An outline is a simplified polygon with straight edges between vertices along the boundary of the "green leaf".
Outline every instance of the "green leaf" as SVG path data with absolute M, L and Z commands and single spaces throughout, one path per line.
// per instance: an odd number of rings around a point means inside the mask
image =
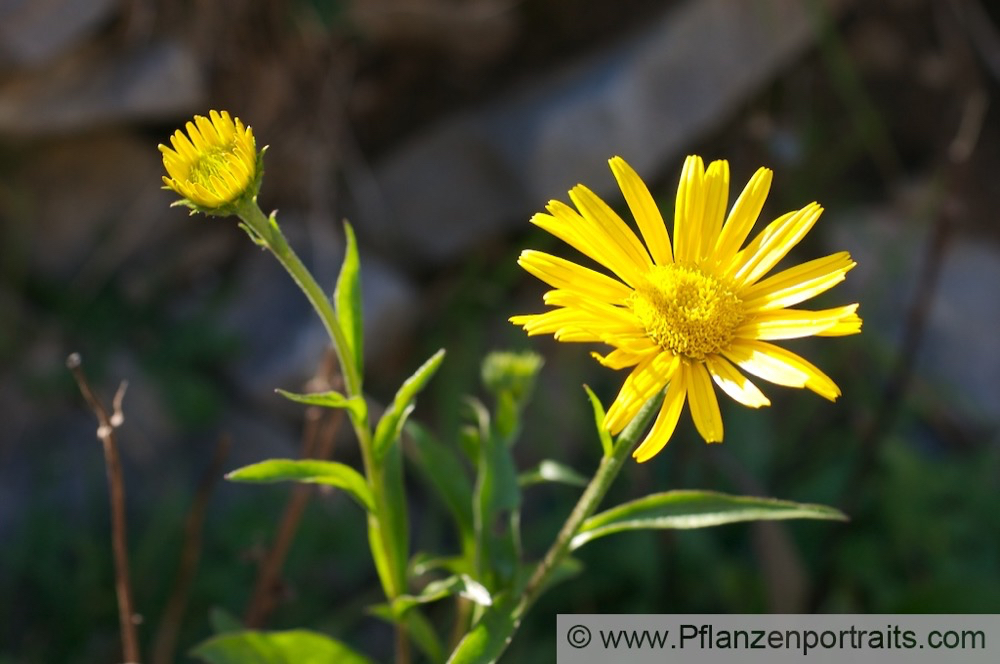
M 437 570 L 441 570 L 455 574 L 462 574 L 469 571 L 468 562 L 464 557 L 459 555 L 447 556 L 433 556 L 425 552 L 421 552 L 414 555 L 411 559 L 409 565 L 409 574 L 411 578 L 420 576 Z
M 407 425 L 417 466 L 453 516 L 462 539 L 473 538 L 473 525 L 472 502 L 473 490 L 467 469 L 456 453 L 440 442 L 423 427 L 412 422 Z
M 587 519 L 571 542 L 571 551 L 590 541 L 606 535 L 626 530 L 645 529 L 688 529 L 709 527 L 744 521 L 790 519 L 813 519 L 846 520 L 846 516 L 838 510 L 827 506 L 747 496 L 735 496 L 709 491 L 678 490 L 650 495 L 615 507 Z
M 359 376 L 363 374 L 363 318 L 360 282 L 360 262 L 355 234 L 351 225 L 345 220 L 344 224 L 346 243 L 344 260 L 337 281 L 334 294 L 334 303 L 339 324 L 345 335 L 351 356 Z
M 555 482 L 567 484 L 572 486 L 585 487 L 590 481 L 568 466 L 552 460 L 543 460 L 536 469 L 522 473 L 519 477 L 519 483 L 522 488 L 534 484 L 546 482 Z
M 418 610 L 410 610 L 404 617 L 404 624 L 410 637 L 417 646 L 432 663 L 439 663 L 444 661 L 444 648 L 433 626 L 424 614 Z
M 384 512 L 381 516 L 385 525 L 392 533 L 391 543 L 397 548 L 389 553 L 391 559 L 395 577 L 401 584 L 405 585 L 409 546 L 409 532 L 408 505 L 404 481 L 402 451 L 400 446 L 392 446 L 385 455 L 381 469 L 384 494 L 386 502 Z M 399 592 L 403 591 L 405 587 L 400 587 Z
M 493 600 L 488 590 L 484 586 L 465 574 L 461 574 L 430 582 L 424 588 L 419 595 L 403 595 L 393 600 L 392 605 L 393 610 L 396 615 L 402 615 L 415 605 L 438 601 L 450 596 L 457 595 L 467 599 L 481 606 L 492 606 Z
M 306 459 L 302 460 L 280 459 L 271 459 L 246 466 L 228 473 L 225 478 L 231 481 L 258 483 L 271 483 L 285 481 L 293 481 L 334 486 L 345 491 L 367 511 L 372 513 L 374 502 L 365 478 L 351 467 L 339 462 Z
M 431 623 L 421 611 L 409 607 L 401 617 L 390 605 L 382 603 L 367 608 L 368 613 L 392 625 L 404 627 L 407 633 L 417 646 L 432 663 L 444 662 L 444 651 L 440 640 Z
M 212 629 L 215 634 L 219 634 L 243 631 L 245 627 L 240 619 L 225 609 L 215 606 L 210 610 L 209 619 Z
M 448 664 L 491 664 L 497 661 L 511 639 L 516 627 L 513 614 L 518 598 L 506 598 L 487 610 L 476 624 L 463 638 L 448 659 Z
M 326 664 L 333 661 L 342 664 L 372 664 L 370 660 L 341 642 L 319 633 L 301 629 L 276 632 L 245 631 L 215 636 L 201 643 L 191 651 L 191 655 L 211 664 Z
M 480 432 L 479 456 L 474 494 L 474 524 L 477 547 L 475 559 L 478 578 L 494 591 L 509 587 L 515 582 L 521 562 L 519 525 L 520 517 L 521 494 L 511 449 L 490 424 L 489 412 L 477 401 L 470 398 L 469 403 L 478 421 Z
M 281 389 L 276 389 L 277 393 L 292 401 L 303 404 L 338 409 L 347 409 L 356 422 L 364 422 L 367 415 L 367 405 L 362 397 L 353 397 L 349 398 L 342 394 L 335 391 L 301 394 L 289 392 Z
M 603 450 L 604 457 L 611 456 L 613 445 L 610 433 L 603 427 L 603 423 L 605 416 L 605 411 L 599 399 L 587 385 L 583 385 L 584 388 L 590 400 L 594 413 L 596 427 Z
M 405 381 L 398 391 L 391 406 L 383 415 L 376 428 L 373 444 L 373 452 L 376 460 L 380 462 L 386 451 L 399 437 L 406 419 L 413 408 L 415 398 L 438 369 L 445 355 L 445 349 L 440 349 L 415 371 L 413 375 Z

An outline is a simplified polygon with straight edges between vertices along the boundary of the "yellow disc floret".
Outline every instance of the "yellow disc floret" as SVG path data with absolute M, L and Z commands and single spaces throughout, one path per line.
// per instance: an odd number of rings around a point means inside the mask
M 645 328 L 650 338 L 662 348 L 680 356 L 695 360 L 700 360 L 727 347 L 733 338 L 735 330 L 744 318 L 742 302 L 727 283 L 696 267 L 677 264 L 653 266 L 647 276 L 646 282 L 638 286 L 628 300 L 628 305 Z

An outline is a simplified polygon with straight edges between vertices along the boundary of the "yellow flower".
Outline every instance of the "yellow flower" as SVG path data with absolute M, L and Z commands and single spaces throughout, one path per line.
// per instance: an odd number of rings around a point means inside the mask
M 563 342 L 601 342 L 614 347 L 606 356 L 593 355 L 604 365 L 614 369 L 633 368 L 602 423 L 613 435 L 621 431 L 647 400 L 666 387 L 666 396 L 651 430 L 632 455 L 642 462 L 652 458 L 668 443 L 687 400 L 694 424 L 706 442 L 722 442 L 723 425 L 713 382 L 733 399 L 754 409 L 771 403 L 740 370 L 779 385 L 809 389 L 832 401 L 841 394 L 836 384 L 813 364 L 770 341 L 810 336 L 842 336 L 861 332 L 856 304 L 816 311 L 789 308 L 840 283 L 855 264 L 846 251 L 832 254 L 763 277 L 809 232 L 823 210 L 816 202 L 777 218 L 744 247 L 769 191 L 773 172 L 763 167 L 755 173 L 725 219 L 729 186 L 728 162 L 715 160 L 706 171 L 701 157 L 689 156 L 685 163 L 676 198 L 673 245 L 655 201 L 635 171 L 619 156 L 609 163 L 643 238 L 644 244 L 611 208 L 582 184 L 568 192 L 577 209 L 555 200 L 530 220 L 614 273 L 618 279 L 558 257 L 534 250 L 523 251 L 518 262 L 524 269 L 556 288 L 546 293 L 543 302 L 556 308 L 541 314 L 513 316 L 510 320 L 532 335 L 549 334 Z
M 187 136 L 179 129 L 171 137 L 172 149 L 162 144 L 158 146 L 163 156 L 163 162 L 169 176 L 162 177 L 166 187 L 174 191 L 184 199 L 181 203 L 206 213 L 231 214 L 239 201 L 256 196 L 262 172 L 260 155 L 258 155 L 252 130 L 238 119 L 232 119 L 228 112 L 211 110 L 208 117 L 198 116 L 186 123 Z

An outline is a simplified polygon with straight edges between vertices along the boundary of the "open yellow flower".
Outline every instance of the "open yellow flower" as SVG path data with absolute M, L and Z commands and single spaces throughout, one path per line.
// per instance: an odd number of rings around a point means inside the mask
M 162 177 L 166 187 L 176 192 L 185 200 L 180 202 L 205 213 L 228 214 L 233 213 L 235 204 L 246 198 L 251 198 L 257 193 L 262 169 L 252 130 L 238 119 L 232 119 L 228 112 L 211 110 L 208 117 L 196 116 L 185 125 L 187 134 L 178 129 L 170 138 L 172 148 L 162 145 L 158 146 L 163 156 L 163 162 L 169 176 Z
M 809 389 L 832 401 L 841 394 L 836 384 L 813 364 L 770 341 L 810 336 L 842 336 L 861 332 L 857 304 L 816 311 L 789 308 L 840 283 L 855 264 L 846 251 L 833 254 L 763 277 L 809 232 L 823 210 L 816 202 L 777 218 L 744 247 L 768 194 L 773 172 L 760 167 L 726 216 L 730 172 L 726 161 L 713 161 L 706 170 L 701 157 L 689 156 L 685 162 L 676 198 L 673 245 L 654 200 L 636 172 L 619 156 L 609 163 L 643 238 L 644 244 L 609 206 L 582 184 L 568 192 L 577 209 L 555 200 L 530 220 L 611 271 L 617 278 L 533 249 L 521 253 L 519 265 L 555 288 L 544 295 L 544 302 L 557 308 L 540 314 L 514 316 L 510 320 L 532 335 L 549 334 L 563 342 L 601 342 L 614 347 L 606 356 L 593 354 L 603 365 L 616 369 L 633 368 L 602 423 L 613 435 L 621 431 L 646 401 L 666 386 L 666 396 L 651 430 L 632 455 L 641 462 L 652 458 L 668 443 L 687 400 L 694 424 L 706 442 L 722 442 L 723 425 L 713 382 L 737 402 L 756 409 L 771 402 L 740 370 L 779 385 Z

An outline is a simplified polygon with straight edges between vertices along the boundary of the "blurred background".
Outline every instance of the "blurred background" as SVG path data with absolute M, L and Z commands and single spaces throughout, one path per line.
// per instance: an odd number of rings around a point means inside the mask
M 725 445 L 704 446 L 685 415 L 666 452 L 621 474 L 607 503 L 670 488 L 704 488 L 831 504 L 851 514 L 849 524 L 779 522 L 683 532 L 621 534 L 580 550 L 586 572 L 541 600 L 512 644 L 510 662 L 553 661 L 555 612 L 1000 612 L 1000 448 L 1000 304 L 995 293 L 1000 282 L 1000 7 L 986 0 L 753 0 L 231 0 L 0 0 L 0 662 L 120 662 L 103 458 L 93 419 L 64 363 L 77 350 L 95 388 L 108 403 L 121 380 L 129 381 L 119 439 L 125 468 L 132 574 L 144 652 L 179 661 L 226 613 L 274 629 L 302 626 L 332 634 L 387 662 L 390 630 L 360 611 L 380 599 L 360 513 L 343 495 L 323 494 L 289 509 L 291 489 L 214 483 L 224 471 L 267 457 L 325 453 L 354 464 L 355 444 L 336 421 L 280 399 L 273 388 L 303 391 L 332 381 L 323 330 L 278 264 L 249 243 L 232 220 L 187 215 L 161 187 L 158 145 L 194 114 L 225 108 L 253 126 L 259 145 L 269 144 L 261 206 L 278 210 L 282 228 L 321 281 L 332 287 L 342 254 L 342 218 L 355 224 L 361 247 L 369 392 L 384 404 L 401 380 L 440 346 L 449 354 L 414 415 L 448 441 L 456 440 L 460 394 L 481 394 L 477 363 L 492 348 L 535 349 L 547 358 L 516 456 L 525 468 L 552 457 L 590 475 L 601 455 L 582 382 L 610 404 L 624 376 L 598 367 L 585 347 L 529 338 L 505 321 L 511 314 L 541 311 L 542 286 L 514 263 L 521 248 L 574 254 L 526 220 L 581 181 L 623 210 L 606 159 L 619 153 L 639 171 L 671 219 L 676 182 L 686 153 L 730 160 L 734 196 L 760 164 L 776 171 L 766 219 L 818 199 L 827 211 L 789 263 L 848 248 L 860 265 L 817 306 L 860 301 L 863 335 L 789 343 L 832 376 L 845 394 L 835 405 L 805 392 L 764 385 L 774 406 L 754 413 L 724 398 Z M 522 518 L 527 554 L 539 557 L 578 495 L 571 487 L 529 488 Z M 411 478 L 415 550 L 448 552 L 455 536 L 418 477 Z M 297 524 L 268 606 L 251 597 L 260 566 L 274 546 L 280 523 Z M 202 542 L 183 545 L 185 522 L 204 518 Z M 176 631 L 176 648 L 154 645 L 163 629 Z M 197 568 L 181 565 L 182 551 L 201 554 Z M 176 612 L 180 586 L 188 610 Z

